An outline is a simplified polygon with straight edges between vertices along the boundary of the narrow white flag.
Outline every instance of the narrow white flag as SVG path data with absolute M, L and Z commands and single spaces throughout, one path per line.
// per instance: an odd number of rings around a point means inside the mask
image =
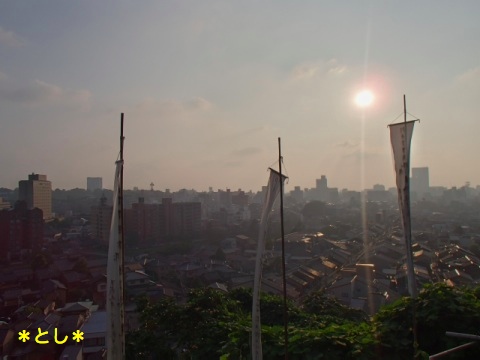
M 410 197 L 410 148 L 415 120 L 406 122 L 389 125 L 391 142 L 393 154 L 399 205 L 403 226 L 405 239 L 407 259 L 407 272 L 409 293 L 412 297 L 416 297 L 416 286 L 413 265 L 413 261 L 411 237 Z
M 270 168 L 270 175 L 268 184 L 263 203 L 263 207 L 261 215 L 260 225 L 257 248 L 256 259 L 253 294 L 252 311 L 252 360 L 260 360 L 264 357 L 262 353 L 261 334 L 260 307 L 260 293 L 262 277 L 262 260 L 265 249 L 266 235 L 269 217 L 276 199 L 280 192 L 280 173 Z M 282 181 L 284 182 L 286 178 L 283 174 L 282 177 Z
M 106 301 L 107 323 L 107 359 L 124 359 L 125 338 L 124 331 L 124 314 L 123 291 L 123 273 L 121 255 L 121 245 L 123 240 L 119 230 L 119 198 L 120 176 L 123 165 L 123 161 L 117 161 L 114 186 L 113 201 L 113 208 L 109 242 L 107 270 L 107 297 Z

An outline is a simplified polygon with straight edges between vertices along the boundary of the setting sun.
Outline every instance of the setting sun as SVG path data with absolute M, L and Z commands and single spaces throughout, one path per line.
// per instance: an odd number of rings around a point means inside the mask
M 374 95 L 371 91 L 367 90 L 363 90 L 357 94 L 355 98 L 355 102 L 358 106 L 363 107 L 367 107 L 371 105 L 373 103 L 374 99 Z

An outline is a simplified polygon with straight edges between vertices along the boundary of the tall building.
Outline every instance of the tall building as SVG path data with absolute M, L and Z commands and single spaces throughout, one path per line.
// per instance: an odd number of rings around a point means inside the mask
M 47 176 L 33 173 L 28 176 L 28 180 L 23 180 L 19 181 L 19 201 L 25 201 L 28 210 L 36 208 L 43 210 L 43 219 L 48 220 L 52 218 L 52 187 L 51 182 L 47 180 Z
M 163 198 L 161 204 L 149 204 L 145 203 L 144 199 L 140 198 L 138 202 L 133 204 L 131 209 L 126 209 L 126 232 L 128 237 L 139 243 L 165 241 L 178 238 L 191 238 L 199 234 L 201 230 L 201 202 L 182 202 L 174 203 L 172 198 Z
M 247 206 L 249 203 L 249 196 L 245 192 L 240 189 L 238 191 L 233 194 L 232 194 L 231 198 L 232 204 L 240 206 Z
M 127 215 L 128 221 L 126 218 L 126 230 L 135 237 L 138 243 L 154 242 L 160 238 L 160 204 L 147 204 L 143 197 L 139 197 L 138 203 L 133 203 L 131 208 L 128 212 L 130 216 Z
M 295 200 L 296 201 L 299 203 L 303 202 L 304 194 L 300 187 L 301 186 L 296 186 L 295 185 L 294 190 L 291 191 L 290 194 Z
M 13 208 L 0 210 L 0 259 L 11 259 L 12 256 L 21 254 L 21 252 L 39 249 L 43 242 L 44 228 L 44 217 L 41 209 L 37 208 L 31 209 L 27 209 L 27 204 L 23 201 L 18 201 Z
M 162 237 L 166 239 L 170 239 L 175 236 L 174 215 L 174 207 L 172 198 L 163 198 L 162 201 L 160 215 L 161 213 L 160 222 L 160 230 Z
M 199 234 L 201 230 L 201 202 L 184 202 L 182 203 L 173 203 L 174 235 L 178 237 L 191 237 Z M 166 215 L 164 211 L 164 215 L 167 219 L 167 213 Z
M 101 177 L 87 177 L 87 191 L 92 191 L 92 192 L 96 190 L 102 190 L 103 186 Z
M 322 192 L 326 192 L 327 188 L 328 188 L 327 183 L 327 179 L 325 175 L 321 175 L 321 179 L 316 179 L 316 189 L 322 191 Z
M 386 190 L 384 185 L 379 184 L 375 184 L 374 186 L 373 184 L 373 190 L 376 191 L 384 191 Z
M 174 203 L 171 198 L 163 198 L 160 207 L 160 234 L 162 239 L 177 238 L 185 238 L 192 237 L 199 234 L 201 230 L 201 202 L 184 202 Z
M 316 179 L 316 188 L 312 189 L 306 196 L 311 200 L 319 200 L 321 201 L 335 203 L 339 201 L 338 188 L 329 188 L 328 186 L 327 179 L 325 175 L 321 175 L 321 179 Z
M 11 207 L 10 203 L 6 201 L 1 197 L 0 198 L 0 210 L 5 209 L 7 209 Z
M 221 207 L 224 207 L 228 209 L 232 204 L 232 194 L 230 190 L 230 189 L 227 188 L 226 191 L 223 191 L 219 189 L 218 192 L 219 203 Z
M 113 207 L 106 204 L 107 199 L 103 196 L 100 200 L 100 204 L 96 206 L 92 206 L 90 219 L 93 235 L 95 239 L 100 241 L 100 242 L 108 244 L 109 240 L 110 229 Z
M 422 198 L 429 194 L 430 190 L 429 179 L 429 171 L 428 167 L 420 167 L 416 168 L 412 168 L 411 187 L 411 192 L 416 194 L 418 197 Z

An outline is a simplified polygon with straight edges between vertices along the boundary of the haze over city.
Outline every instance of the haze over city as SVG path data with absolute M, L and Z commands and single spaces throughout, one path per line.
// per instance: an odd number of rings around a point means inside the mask
M 86 176 L 103 177 L 104 187 L 113 187 L 114 164 L 119 149 L 120 113 L 125 113 L 125 187 L 148 188 L 152 181 L 157 189 L 193 188 L 200 190 L 223 188 L 257 190 L 267 183 L 267 168 L 277 161 L 277 137 L 281 137 L 286 170 L 291 180 L 287 186 L 315 187 L 315 179 L 325 174 L 333 186 L 358 190 L 379 183 L 394 187 L 394 173 L 387 124 L 403 120 L 403 93 L 407 100 L 408 119 L 421 118 L 413 133 L 411 167 L 429 166 L 431 185 L 458 186 L 480 184 L 480 169 L 477 165 L 480 70 L 478 40 L 480 36 L 480 3 L 440 1 L 404 2 L 351 1 L 255 2 L 196 1 L 175 2 L 141 1 L 100 2 L 22 1 L 0 3 L 0 144 L 0 187 L 14 188 L 31 172 L 47 174 L 54 188 L 85 188 Z M 372 105 L 360 108 L 353 99 L 364 88 L 373 94 Z

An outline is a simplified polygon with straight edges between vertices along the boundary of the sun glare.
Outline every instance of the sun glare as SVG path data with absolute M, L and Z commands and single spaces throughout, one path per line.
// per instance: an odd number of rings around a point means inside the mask
M 355 103 L 360 107 L 367 107 L 371 105 L 373 103 L 374 99 L 374 95 L 371 91 L 367 90 L 363 90 L 357 94 L 355 98 Z

